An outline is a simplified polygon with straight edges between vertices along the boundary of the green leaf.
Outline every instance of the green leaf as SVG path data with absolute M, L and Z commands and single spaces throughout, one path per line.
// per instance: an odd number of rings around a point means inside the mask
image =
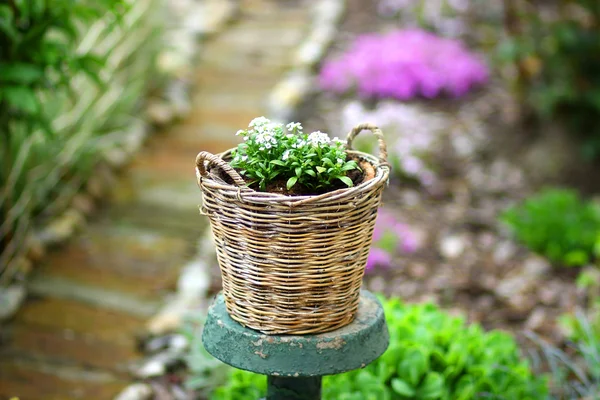
M 580 250 L 575 250 L 570 252 L 569 252 L 565 255 L 564 260 L 565 264 L 568 266 L 580 266 L 585 264 L 589 261 L 589 257 L 588 256 L 584 251 Z
M 413 386 L 417 386 L 423 376 L 429 369 L 429 364 L 428 355 L 423 349 L 416 347 L 408 348 L 398 366 L 398 375 L 401 376 L 405 379 Z
M 104 61 L 94 56 L 89 55 L 85 55 L 76 59 L 75 64 L 77 69 L 87 75 L 93 82 L 97 84 L 100 89 L 107 87 L 105 83 L 101 78 L 99 73 L 101 69 L 104 64 Z
M 334 167 L 332 166 L 336 165 L 332 162 L 332 160 L 326 157 L 323 157 L 321 161 L 323 165 L 330 166 Z
M 271 160 L 270 163 L 276 165 L 280 166 L 284 166 L 286 165 L 283 161 L 279 160 Z
M 60 64 L 62 60 L 68 52 L 68 48 L 62 43 L 58 41 L 52 40 L 45 40 L 40 46 L 40 52 L 39 56 L 43 63 L 47 64 L 45 65 L 55 66 Z M 30 41 L 38 40 L 34 38 Z M 25 45 L 23 45 L 23 48 L 26 48 Z
M 436 372 L 429 372 L 426 376 L 418 391 L 418 399 L 437 399 L 441 398 L 444 391 L 444 380 L 443 376 Z
M 34 91 L 26 87 L 18 86 L 7 86 L 0 89 L 3 93 L 3 98 L 13 107 L 28 114 L 34 114 L 38 112 L 39 104 L 34 92 Z
M 68 39 L 73 41 L 77 40 L 78 36 L 78 32 L 77 28 L 73 22 L 71 18 L 66 18 L 62 20 L 56 25 L 56 29 L 61 31 L 66 35 Z
M 348 177 L 344 176 L 340 176 L 336 178 L 340 180 L 344 183 L 349 187 L 352 187 L 353 185 L 353 181 Z
M 474 382 L 474 377 L 466 375 L 461 378 L 456 385 L 454 396 L 457 400 L 468 400 L 473 399 L 476 393 L 476 388 Z
M 322 173 L 326 171 L 326 168 L 320 166 L 316 166 L 316 170 L 317 168 L 318 173 Z
M 4 32 L 11 40 L 16 41 L 19 34 L 17 30 L 15 29 L 14 24 L 14 15 L 12 10 L 10 6 L 6 5 L 0 5 L 0 32 Z
M 6 5 L 2 4 L 4 5 L 0 5 L 0 21 L 4 22 L 8 25 L 13 25 L 14 15 L 12 8 L 10 6 Z
M 586 289 L 594 287 L 600 285 L 599 277 L 599 273 L 596 269 L 592 272 L 588 271 L 584 271 L 580 272 L 576 280 L 576 284 L 578 288 Z
M 391 382 L 392 388 L 395 393 L 404 396 L 411 397 L 415 395 L 415 391 L 409 384 L 402 380 L 397 378 L 393 378 Z
M 346 163 L 345 163 L 342 168 L 342 172 L 343 171 L 353 170 L 357 168 L 358 166 L 355 161 L 351 161 Z
M 306 174 L 311 176 L 312 177 L 316 177 L 316 173 L 313 170 L 309 169 L 304 171 Z
M 21 18 L 28 19 L 29 17 L 29 8 L 28 4 L 29 0 L 14 0 L 14 3 L 20 14 Z
M 35 65 L 17 62 L 13 64 L 0 63 L 0 81 L 16 83 L 27 85 L 39 80 L 43 77 L 43 69 Z
M 288 190 L 295 185 L 298 179 L 298 177 L 296 176 L 289 178 L 286 184 L 286 186 Z
M 268 176 L 269 181 L 273 181 L 275 177 L 276 178 L 280 173 L 280 171 L 271 171 L 269 174 L 269 178 Z
M 295 173 L 297 177 L 300 177 L 302 173 L 302 169 L 301 167 L 297 167 L 296 169 L 295 167 Z
M 33 18 L 37 19 L 41 17 L 44 12 L 46 8 L 46 1 L 44 0 L 30 0 L 30 11 Z

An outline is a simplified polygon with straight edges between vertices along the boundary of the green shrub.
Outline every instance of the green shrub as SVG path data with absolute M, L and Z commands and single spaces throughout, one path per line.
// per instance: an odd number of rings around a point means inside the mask
M 164 4 L 164 0 L 44 0 L 0 1 L 0 144 L 0 270 L 0 285 L 10 282 L 18 271 L 20 258 L 26 250 L 30 235 L 36 226 L 63 213 L 101 160 L 105 150 L 127 145 L 122 132 L 140 125 L 135 111 L 148 88 L 156 54 L 162 44 L 158 35 L 163 26 L 156 17 Z
M 450 316 L 431 304 L 419 305 L 405 305 L 397 299 L 383 301 L 391 338 L 388 350 L 377 360 L 363 369 L 324 378 L 322 398 L 335 400 L 438 399 L 458 400 L 477 399 L 547 399 L 548 393 L 545 377 L 534 377 L 527 362 L 520 355 L 515 340 L 506 333 L 495 331 L 487 333 L 478 325 L 466 325 L 462 318 Z M 215 400 L 253 400 L 265 395 L 266 380 L 263 376 L 239 370 L 233 370 L 226 385 L 217 389 L 211 398 Z
M 594 255 L 594 249 L 600 229 L 600 209 L 596 204 L 580 199 L 576 192 L 566 189 L 547 189 L 535 196 L 528 199 L 522 204 L 506 210 L 501 216 L 501 220 L 509 226 L 516 238 L 532 250 L 545 256 L 553 262 L 571 266 L 583 265 L 589 262 Z
M 56 88 L 68 86 L 72 77 L 79 72 L 86 73 L 97 82 L 101 81 L 98 74 L 105 60 L 96 55 L 91 51 L 82 53 L 77 50 L 80 37 L 80 29 L 77 25 L 88 25 L 110 12 L 115 18 L 123 12 L 124 0 L 103 0 L 85 1 L 69 0 L 27 1 L 21 0 L 0 4 L 0 122 L 4 128 L 15 119 L 26 121 L 33 125 L 40 124 L 50 133 L 52 130 L 45 114 L 37 91 L 44 88 Z
M 499 45 L 501 59 L 517 64 L 520 74 L 519 89 L 524 98 L 541 117 L 557 117 L 565 121 L 570 127 L 572 131 L 585 137 L 584 152 L 588 157 L 596 157 L 600 155 L 600 76 L 597 72 L 600 68 L 600 3 L 595 0 L 560 0 L 556 2 L 549 2 L 507 1 L 507 29 L 510 37 Z M 548 18 L 549 14 L 554 14 L 554 18 Z

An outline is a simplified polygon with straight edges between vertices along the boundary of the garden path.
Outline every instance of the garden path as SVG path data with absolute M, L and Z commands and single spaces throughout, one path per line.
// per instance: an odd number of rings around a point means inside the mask
M 107 204 L 87 227 L 66 246 L 50 252 L 32 275 L 28 299 L 8 326 L 4 328 L 0 343 L 0 398 L 18 397 L 22 400 L 107 399 L 114 397 L 130 380 L 130 367 L 139 357 L 136 338 L 144 333 L 147 320 L 175 287 L 180 268 L 193 254 L 204 224 L 197 211 L 200 195 L 193 172 L 193 162 L 198 150 L 217 152 L 233 146 L 237 130 L 246 126 L 251 119 L 264 113 L 267 95 L 288 68 L 297 44 L 302 40 L 311 16 L 303 2 L 255 0 L 242 0 L 237 21 L 203 43 L 195 74 L 196 87 L 189 117 L 177 125 L 154 135 L 144 149 L 115 183 Z

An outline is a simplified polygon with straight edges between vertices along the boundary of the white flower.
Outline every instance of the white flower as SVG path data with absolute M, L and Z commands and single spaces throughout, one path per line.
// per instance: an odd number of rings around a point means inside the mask
M 302 133 L 302 129 L 303 129 L 300 123 L 295 122 L 291 122 L 286 125 L 287 130 L 291 132 L 297 131 L 298 133 Z
M 241 157 L 242 162 L 243 161 L 246 161 L 248 157 L 249 156 L 245 155 Z
M 254 119 L 250 122 L 249 127 L 260 127 L 266 125 L 270 123 L 270 120 L 266 118 L 263 116 L 262 116 Z
M 330 141 L 328 134 L 319 131 L 315 131 L 309 135 L 308 139 L 311 143 L 313 145 L 317 146 L 323 144 L 328 144 Z
M 238 130 L 236 134 L 236 136 L 242 135 L 246 133 L 244 130 Z
M 289 157 L 290 151 L 289 149 L 285 151 L 282 156 L 282 160 L 286 161 Z
M 265 149 L 265 147 L 260 147 L 259 150 L 264 151 Z
M 270 143 L 266 143 L 265 145 L 266 149 L 270 149 L 272 147 Z
M 257 133 L 255 138 L 256 142 L 260 144 L 264 144 L 270 142 L 272 137 L 269 133 Z
M 343 159 L 339 158 L 337 160 L 337 164 L 341 164 L 345 161 Z
M 266 129 L 274 134 L 278 127 L 279 128 L 283 128 L 283 125 L 281 124 L 274 123 L 270 123 L 266 125 Z

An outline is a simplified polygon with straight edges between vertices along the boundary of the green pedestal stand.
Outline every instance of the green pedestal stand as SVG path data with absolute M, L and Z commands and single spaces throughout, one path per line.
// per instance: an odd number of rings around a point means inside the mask
M 312 335 L 266 335 L 259 332 L 242 326 L 230 318 L 227 312 L 222 294 L 218 295 L 210 309 L 203 333 L 202 341 L 207 351 L 219 360 L 234 367 L 266 375 L 268 384 L 267 400 L 319 400 L 321 396 L 321 376 L 337 374 L 364 367 L 376 359 L 387 349 L 389 336 L 382 307 L 378 300 L 370 292 L 362 291 L 358 313 L 354 321 L 346 327 L 327 333 Z

